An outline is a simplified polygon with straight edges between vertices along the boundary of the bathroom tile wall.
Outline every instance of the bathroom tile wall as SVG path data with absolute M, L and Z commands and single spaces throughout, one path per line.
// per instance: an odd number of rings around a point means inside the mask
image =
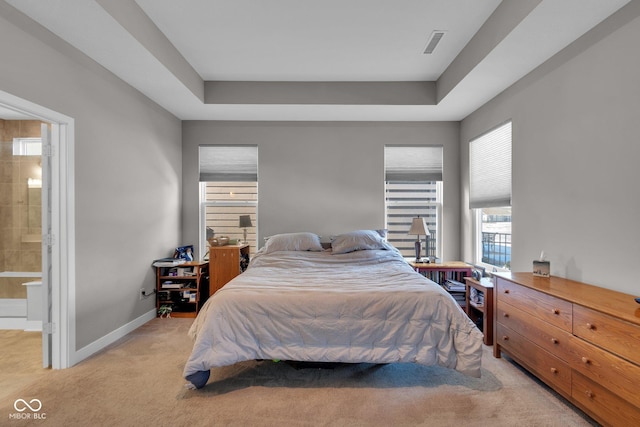
M 0 120 L 0 271 L 41 272 L 41 191 L 37 188 L 29 189 L 27 184 L 28 178 L 41 179 L 41 156 L 13 156 L 13 137 L 39 137 L 41 122 L 32 120 Z M 0 298 L 26 298 L 26 290 L 22 283 L 34 280 L 26 278 L 0 278 Z

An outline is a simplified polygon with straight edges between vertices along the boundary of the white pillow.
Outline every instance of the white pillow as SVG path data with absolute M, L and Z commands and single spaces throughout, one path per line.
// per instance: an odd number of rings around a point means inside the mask
M 376 250 L 380 249 L 387 250 L 391 249 L 390 245 L 384 240 L 378 231 L 372 230 L 361 230 L 343 234 L 336 237 L 331 241 L 332 250 L 332 254 L 341 254 L 361 250 Z
M 323 251 L 319 236 L 313 233 L 305 232 L 301 232 L 299 233 L 289 233 L 279 234 L 269 237 L 265 245 L 265 253 L 269 253 L 279 251 Z

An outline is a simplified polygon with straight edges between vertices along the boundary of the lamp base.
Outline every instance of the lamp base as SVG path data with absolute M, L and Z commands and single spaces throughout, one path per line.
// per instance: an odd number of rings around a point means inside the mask
M 422 241 L 418 240 L 414 243 L 415 248 L 416 262 L 420 262 L 421 258 L 421 242 Z

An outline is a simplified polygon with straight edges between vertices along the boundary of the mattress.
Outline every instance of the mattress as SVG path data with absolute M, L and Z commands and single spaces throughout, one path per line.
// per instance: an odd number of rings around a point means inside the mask
M 369 363 L 414 363 L 444 366 L 474 377 L 480 377 L 482 346 L 482 334 L 450 295 L 438 285 L 415 272 L 396 250 L 364 250 L 338 255 L 330 252 L 284 251 L 268 253 L 258 252 L 245 272 L 235 278 L 209 298 L 197 316 L 188 334 L 196 341 L 184 369 L 184 376 L 194 384 L 193 378 L 207 374 L 211 368 L 231 365 L 245 360 L 264 359 L 318 362 Z

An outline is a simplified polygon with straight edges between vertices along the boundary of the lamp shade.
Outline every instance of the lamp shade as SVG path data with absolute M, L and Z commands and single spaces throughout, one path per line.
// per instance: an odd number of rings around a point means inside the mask
M 251 220 L 250 215 L 241 215 L 239 218 L 239 227 L 241 228 L 252 227 L 252 223 Z
M 418 217 L 417 218 L 413 218 L 411 227 L 408 233 L 410 235 L 422 235 L 429 236 L 430 234 L 429 230 L 428 229 L 424 218 Z

